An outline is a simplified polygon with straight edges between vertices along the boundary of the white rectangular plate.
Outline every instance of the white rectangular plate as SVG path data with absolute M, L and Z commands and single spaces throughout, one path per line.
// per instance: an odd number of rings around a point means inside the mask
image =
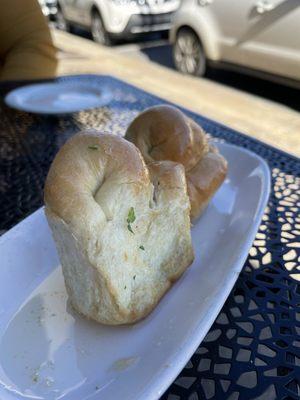
M 256 233 L 268 199 L 270 182 L 269 171 L 265 161 L 248 151 L 228 144 L 219 144 L 220 150 L 229 162 L 229 174 L 224 184 L 214 197 L 207 210 L 191 230 L 195 252 L 195 261 L 185 274 L 171 289 L 148 318 L 133 326 L 107 327 L 91 322 L 74 313 L 68 305 L 59 259 L 42 209 L 37 211 L 0 238 L 0 399 L 52 399 L 75 400 L 98 399 L 112 400 L 157 399 L 174 380 L 205 336 L 218 314 L 235 283 Z

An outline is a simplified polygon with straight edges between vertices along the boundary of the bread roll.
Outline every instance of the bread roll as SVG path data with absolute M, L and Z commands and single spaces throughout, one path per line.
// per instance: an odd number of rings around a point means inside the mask
M 84 315 L 101 323 L 114 325 L 132 323 L 146 316 L 155 306 L 163 295 L 193 261 L 193 252 L 190 231 L 190 206 L 183 167 L 173 162 L 155 162 L 147 167 L 139 151 L 134 145 L 119 137 L 95 132 L 83 132 L 73 137 L 61 148 L 52 164 L 45 184 L 45 212 L 55 240 L 61 262 L 67 290 L 73 307 Z
M 206 134 L 201 127 L 174 107 L 167 105 L 160 105 L 148 109 L 136 117 L 128 128 L 126 134 L 126 139 L 134 143 L 140 150 L 146 162 L 150 163 L 154 161 L 169 160 L 180 163 L 184 166 L 187 180 L 187 186 L 191 204 L 191 217 L 193 220 L 199 217 L 216 191 L 225 179 L 227 171 L 227 162 L 219 153 L 217 149 L 208 142 Z

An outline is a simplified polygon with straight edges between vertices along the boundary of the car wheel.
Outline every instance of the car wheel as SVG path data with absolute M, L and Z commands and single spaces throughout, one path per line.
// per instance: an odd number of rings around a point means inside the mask
M 91 31 L 93 39 L 96 42 L 103 45 L 107 45 L 107 46 L 111 44 L 111 41 L 108 34 L 105 29 L 102 19 L 100 15 L 97 11 L 94 11 L 92 15 L 91 27 Z
M 205 74 L 206 68 L 206 59 L 204 51 L 200 41 L 197 35 L 191 30 L 183 29 L 178 32 L 175 43 L 173 49 L 173 56 L 174 62 L 176 69 L 183 73 L 197 76 L 201 76 Z
M 70 31 L 70 27 L 69 24 L 65 18 L 61 8 L 62 7 L 58 6 L 55 18 L 55 24 L 57 29 L 64 31 Z

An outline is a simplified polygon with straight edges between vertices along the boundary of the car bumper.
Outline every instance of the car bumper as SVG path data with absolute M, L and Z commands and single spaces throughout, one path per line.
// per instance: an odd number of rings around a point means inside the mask
M 164 13 L 162 14 L 140 14 L 132 15 L 129 20 L 124 30 L 118 33 L 114 33 L 113 36 L 120 37 L 128 37 L 133 36 L 136 34 L 148 32 L 165 31 L 170 29 L 172 24 L 173 13 Z

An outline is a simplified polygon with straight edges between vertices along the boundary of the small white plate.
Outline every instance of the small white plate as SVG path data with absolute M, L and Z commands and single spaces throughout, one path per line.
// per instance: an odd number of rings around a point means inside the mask
M 0 238 L 0 398 L 5 400 L 28 399 L 42 399 L 85 400 L 90 399 L 121 400 L 151 400 L 158 399 L 180 372 L 205 336 L 222 307 L 232 288 L 244 263 L 256 233 L 268 199 L 270 184 L 269 169 L 263 160 L 251 152 L 231 145 L 221 144 L 219 148 L 229 162 L 229 174 L 224 184 L 214 197 L 205 213 L 192 229 L 193 242 L 196 256 L 193 264 L 162 300 L 149 317 L 136 325 L 119 327 L 107 327 L 87 320 L 73 312 L 68 305 L 59 259 L 42 209 L 37 211 Z
M 40 114 L 66 114 L 103 106 L 109 102 L 111 98 L 111 93 L 107 88 L 91 82 L 62 82 L 26 85 L 16 89 L 7 94 L 4 100 L 6 104 L 13 108 L 28 112 Z

